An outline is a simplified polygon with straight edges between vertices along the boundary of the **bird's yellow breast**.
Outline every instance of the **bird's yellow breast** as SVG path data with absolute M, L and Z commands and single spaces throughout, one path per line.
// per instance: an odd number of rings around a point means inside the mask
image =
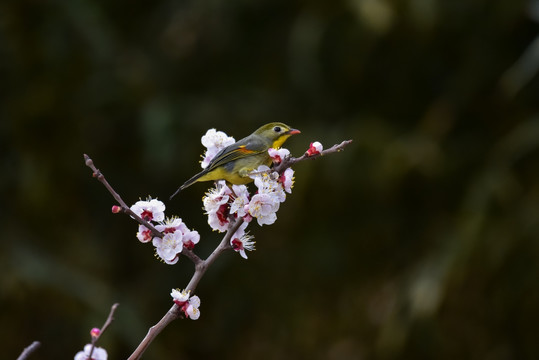
M 280 148 L 283 144 L 290 136 L 291 135 L 286 134 L 281 136 L 276 140 L 273 142 L 272 147 L 275 149 Z

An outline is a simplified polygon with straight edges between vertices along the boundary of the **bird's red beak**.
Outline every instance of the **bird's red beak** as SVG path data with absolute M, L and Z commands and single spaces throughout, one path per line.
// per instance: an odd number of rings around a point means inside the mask
M 301 133 L 301 131 L 296 129 L 290 129 L 288 132 L 288 134 L 292 135 Z

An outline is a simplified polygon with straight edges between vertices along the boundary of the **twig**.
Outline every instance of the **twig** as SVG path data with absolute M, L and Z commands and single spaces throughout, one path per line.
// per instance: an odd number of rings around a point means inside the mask
M 161 238 L 165 235 L 156 229 L 152 224 L 139 216 L 130 209 L 120 196 L 108 182 L 105 177 L 100 170 L 96 168 L 92 159 L 88 155 L 84 154 L 85 165 L 89 167 L 93 172 L 92 176 L 102 183 L 109 192 L 117 202 L 120 205 L 121 211 L 127 214 L 140 224 L 145 226 L 146 228 L 150 230 L 153 236 Z M 202 261 L 200 258 L 190 250 L 184 248 L 181 253 L 192 260 L 195 265 Z
M 298 158 L 292 157 L 291 156 L 287 157 L 279 164 L 274 166 L 273 170 L 279 172 L 277 173 L 282 174 L 286 169 L 299 162 L 310 159 L 315 159 L 321 156 L 342 151 L 344 147 L 350 144 L 353 140 L 347 140 L 335 145 L 330 148 L 324 150 L 318 154 L 310 155 L 305 154 Z
M 92 346 L 88 357 L 91 359 L 92 357 L 93 352 L 95 348 L 95 345 L 100 338 L 103 333 L 107 329 L 114 319 L 114 314 L 116 310 L 120 303 L 116 303 L 112 305 L 110 312 L 104 324 L 101 328 L 98 335 L 96 336 L 92 336 L 92 343 L 91 341 Z
M 131 216 L 136 221 L 140 224 L 143 225 L 149 229 L 154 237 L 158 237 L 162 238 L 163 234 L 156 229 L 153 225 L 133 212 L 127 204 L 123 200 L 117 192 L 113 189 L 99 169 L 96 168 L 92 159 L 88 155 L 84 154 L 85 163 L 93 172 L 92 176 L 102 183 L 105 187 L 118 203 L 121 207 L 121 211 Z
M 28 359 L 29 356 L 41 346 L 41 343 L 38 341 L 34 341 L 34 342 L 25 348 L 17 359 L 18 360 L 24 360 Z
M 227 232 L 220 243 L 212 253 L 206 260 L 200 260 L 195 267 L 195 272 L 185 290 L 192 292 L 193 293 L 204 274 L 211 264 L 226 250 L 231 249 L 230 240 L 233 235 L 244 221 L 240 218 L 229 225 Z M 183 318 L 183 314 L 175 303 L 167 312 L 160 321 L 149 329 L 147 334 L 145 337 L 128 359 L 129 360 L 139 360 L 145 351 L 153 341 L 163 330 L 167 326 L 173 321 L 180 318 Z

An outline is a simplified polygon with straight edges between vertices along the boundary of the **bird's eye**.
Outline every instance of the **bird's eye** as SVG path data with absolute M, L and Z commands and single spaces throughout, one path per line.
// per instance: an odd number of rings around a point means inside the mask
M 281 127 L 277 126 L 276 125 L 273 129 L 274 131 L 278 133 L 281 132 Z

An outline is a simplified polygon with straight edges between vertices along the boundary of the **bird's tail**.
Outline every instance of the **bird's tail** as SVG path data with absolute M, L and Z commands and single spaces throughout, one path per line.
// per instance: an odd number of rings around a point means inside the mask
M 170 196 L 169 200 L 171 199 L 179 193 L 179 192 L 193 184 L 201 177 L 207 173 L 207 172 L 208 171 L 204 170 L 199 173 L 195 175 L 191 178 L 188 180 L 182 185 Z

